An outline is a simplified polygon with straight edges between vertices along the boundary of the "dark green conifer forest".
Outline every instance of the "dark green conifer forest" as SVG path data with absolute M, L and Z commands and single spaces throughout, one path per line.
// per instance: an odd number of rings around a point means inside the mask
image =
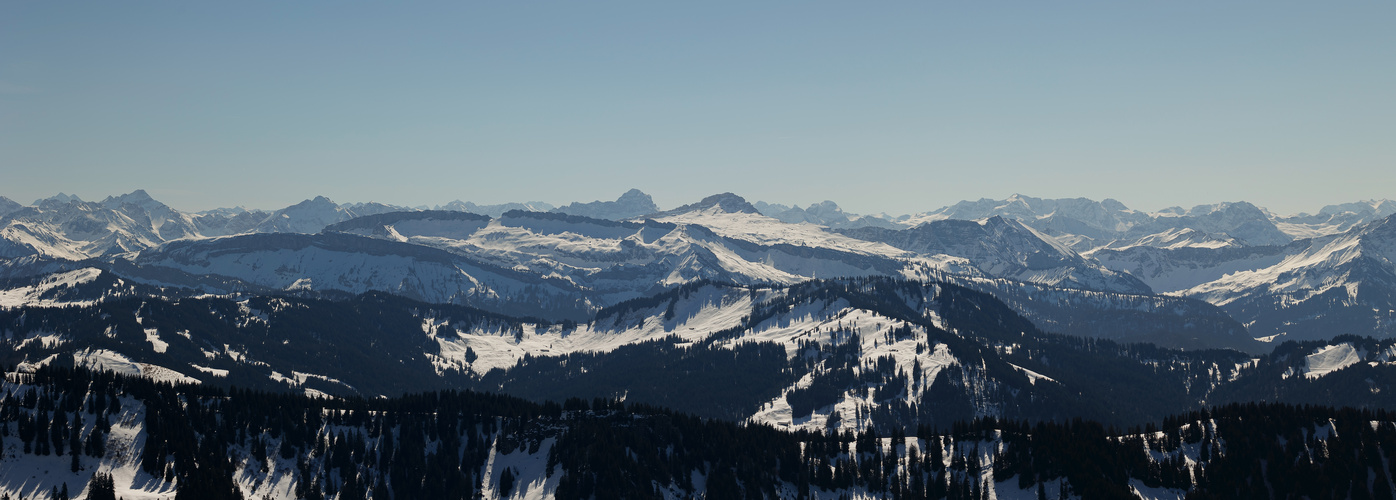
M 500 498 L 531 488 L 542 488 L 559 498 L 804 498 L 979 499 L 1008 487 L 1052 498 L 1130 498 L 1133 488 L 1167 488 L 1194 498 L 1391 498 L 1396 448 L 1396 413 L 1269 403 L 1233 404 L 1171 416 L 1156 424 L 1122 429 L 1079 419 L 1062 422 L 980 419 L 960 422 L 943 431 L 924 426 L 881 432 L 841 433 L 783 432 L 767 427 L 692 416 L 656 407 L 602 399 L 539 404 L 512 397 L 467 391 L 436 391 L 386 399 L 319 399 L 281 393 L 168 384 L 81 369 L 45 368 L 31 374 L 9 372 L 0 406 L 0 443 L 21 452 L 4 460 L 67 454 L 78 471 L 92 471 L 83 485 L 54 486 L 56 499 L 82 490 L 90 499 L 113 498 L 113 476 L 131 472 L 175 486 L 175 499 L 244 499 L 237 478 L 293 476 L 297 499 Z M 101 472 L 99 464 L 113 465 L 112 427 L 140 425 L 146 432 L 136 471 Z

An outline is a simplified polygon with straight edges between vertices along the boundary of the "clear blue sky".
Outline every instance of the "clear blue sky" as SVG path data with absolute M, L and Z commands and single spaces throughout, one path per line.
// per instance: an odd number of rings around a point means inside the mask
M 1112 197 L 1140 210 L 1244 199 L 1283 213 L 1315 211 L 1324 204 L 1396 195 L 1396 2 L 601 2 L 63 2 L 14 0 L 0 3 L 0 194 L 24 203 L 61 191 L 92 199 L 142 188 L 178 209 L 195 210 L 237 205 L 275 209 L 321 193 L 337 200 L 435 205 L 459 198 L 484 203 L 613 199 L 629 187 L 641 188 L 666 208 L 730 190 L 753 200 L 806 204 L 831 198 L 853 212 L 907 213 L 929 210 L 963 199 L 1000 198 L 1016 192 L 1043 197 Z

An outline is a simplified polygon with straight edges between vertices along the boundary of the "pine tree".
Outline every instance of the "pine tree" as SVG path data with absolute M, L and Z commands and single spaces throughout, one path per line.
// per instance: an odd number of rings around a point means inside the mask
M 114 480 L 110 474 L 99 473 L 95 473 L 89 483 L 87 500 L 116 500 Z
M 507 467 L 500 473 L 499 484 L 500 498 L 507 497 L 513 489 L 515 477 L 513 473 L 509 467 Z

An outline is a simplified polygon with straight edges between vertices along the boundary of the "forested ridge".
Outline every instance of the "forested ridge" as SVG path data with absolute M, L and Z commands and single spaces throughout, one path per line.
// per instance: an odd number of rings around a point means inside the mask
M 1263 401 L 1396 409 L 1396 365 L 1378 358 L 1394 341 L 1338 337 L 1379 362 L 1354 364 L 1321 377 L 1294 376 L 1305 369 L 1305 356 L 1328 344 L 1317 342 L 1280 344 L 1273 353 L 1254 357 L 1231 350 L 1189 351 L 1045 332 L 991 295 L 947 283 L 863 278 L 813 281 L 789 287 L 742 286 L 700 281 L 598 311 L 589 324 L 594 331 L 618 335 L 640 324 L 678 324 L 706 304 L 694 303 L 702 296 L 752 296 L 738 322 L 682 339 L 677 330 L 605 350 L 579 350 L 567 353 L 527 352 L 490 370 L 473 370 L 480 339 L 513 339 L 511 350 L 526 333 L 558 340 L 579 328 L 579 323 L 514 317 L 463 306 L 428 304 L 378 292 L 332 299 L 291 295 L 233 298 L 126 298 L 66 307 L 28 307 L 0 310 L 0 362 L 90 366 L 114 357 L 169 369 L 207 384 L 361 397 L 396 396 L 410 391 L 468 389 L 507 393 L 538 402 L 570 398 L 619 398 L 707 417 L 743 420 L 780 399 L 791 405 L 792 417 L 808 415 L 852 395 L 871 400 L 858 403 L 867 423 L 883 430 L 924 424 L 944 429 L 956 421 L 987 415 L 1009 419 L 1061 421 L 1078 417 L 1118 426 L 1140 425 L 1178 412 L 1234 402 Z M 945 349 L 954 362 L 933 377 L 869 351 L 878 344 L 904 343 L 919 356 Z M 830 322 L 784 344 L 749 336 L 789 319 L 798 310 L 830 315 Z M 870 311 L 884 327 L 877 336 L 862 337 L 874 325 L 837 321 L 842 311 Z
M 1389 363 L 1359 363 L 1317 379 L 1292 375 L 1304 367 L 1305 355 L 1327 344 L 1286 342 L 1273 353 L 1256 357 L 1227 349 L 1183 350 L 1042 331 L 992 295 L 947 283 L 874 278 L 810 281 L 789 287 L 742 287 L 754 294 L 776 288 L 784 293 L 757 303 L 738 325 L 712 333 L 697 343 L 674 337 L 656 339 L 609 351 L 523 357 L 513 366 L 485 374 L 470 387 L 504 392 L 539 401 L 572 396 L 622 398 L 710 417 L 740 419 L 774 397 L 784 397 L 796 418 L 831 404 L 849 392 L 896 395 L 910 387 L 917 398 L 877 398 L 863 409 L 869 423 L 887 433 L 892 428 L 925 425 L 944 430 L 953 423 L 989 414 L 1002 418 L 1033 421 L 1081 418 L 1123 427 L 1158 421 L 1172 414 L 1220 404 L 1264 401 L 1396 409 L 1396 367 Z M 882 343 L 914 340 L 917 355 L 944 346 L 958 361 L 932 379 L 920 379 L 882 359 L 861 358 L 870 345 L 861 345 L 858 333 L 869 326 L 840 323 L 819 330 L 820 342 L 801 343 L 795 350 L 742 336 L 803 306 L 870 311 L 905 326 L 888 329 Z M 601 311 L 594 321 L 623 323 L 652 314 L 670 318 L 688 296 L 708 287 L 734 286 L 696 281 L 655 296 L 629 301 Z M 1371 354 L 1391 348 L 1393 341 L 1342 336 L 1329 343 L 1349 342 Z M 1054 383 L 1033 383 L 1024 369 L 1049 376 Z M 806 374 L 812 382 L 781 392 Z
M 559 498 L 809 498 L 978 499 L 994 492 L 1025 491 L 1042 497 L 1125 498 L 1136 489 L 1169 489 L 1196 498 L 1391 498 L 1392 454 L 1396 452 L 1396 415 L 1386 411 L 1269 404 L 1234 404 L 1167 417 L 1157 424 L 1121 429 L 1090 421 L 1036 422 L 987 418 L 957 423 L 943 433 L 925 426 L 856 433 L 783 432 L 768 427 L 695 417 L 661 408 L 601 399 L 539 404 L 507 396 L 467 391 L 428 392 L 387 399 L 323 399 L 280 393 L 168 384 L 81 369 L 43 368 L 34 373 L 8 372 L 0 407 L 0 441 L 8 464 L 60 458 L 71 467 L 73 483 L 41 484 L 0 477 L 0 487 L 14 498 L 109 498 L 136 485 L 168 487 L 174 497 L 203 499 L 279 497 L 273 485 L 284 485 L 288 497 L 312 499 L 501 498 L 526 489 L 540 489 Z

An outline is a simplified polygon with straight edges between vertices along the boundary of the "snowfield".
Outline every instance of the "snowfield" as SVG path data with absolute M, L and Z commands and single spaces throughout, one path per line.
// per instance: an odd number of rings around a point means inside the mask
M 0 308 L 10 308 L 26 306 L 37 306 L 82 305 L 91 302 L 83 301 L 72 301 L 58 300 L 48 297 L 52 292 L 92 282 L 102 274 L 101 270 L 94 268 L 84 268 L 77 270 L 52 274 L 44 277 L 37 284 L 7 289 L 0 289 Z
M 1343 343 L 1337 345 L 1327 346 L 1319 349 L 1306 357 L 1306 369 L 1303 374 L 1304 378 L 1315 379 L 1336 371 L 1361 362 L 1366 354 L 1359 351 L 1350 343 Z

